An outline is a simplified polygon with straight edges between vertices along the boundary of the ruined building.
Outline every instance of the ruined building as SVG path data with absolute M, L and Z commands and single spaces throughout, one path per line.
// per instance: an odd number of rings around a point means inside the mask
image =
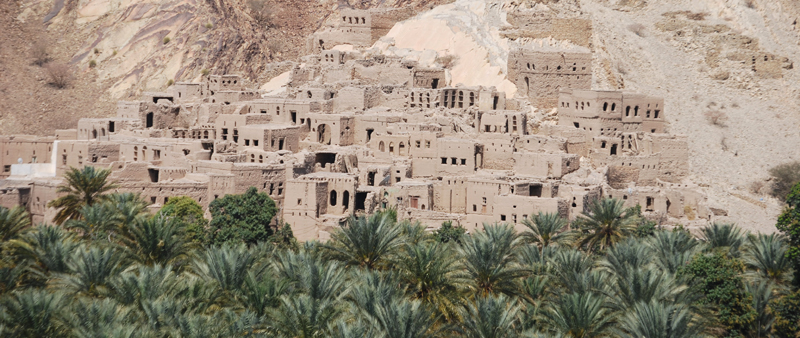
M 211 201 L 224 195 L 242 193 L 251 186 L 269 194 L 280 207 L 279 217 L 289 223 L 300 240 L 324 239 L 350 215 L 397 207 L 399 217 L 419 220 L 433 229 L 449 219 L 471 230 L 484 223 L 507 222 L 523 230 L 522 220 L 537 212 L 553 212 L 574 220 L 594 198 L 609 197 L 624 199 L 627 207 L 640 204 L 645 212 L 684 221 L 713 219 L 703 195 L 688 181 L 687 138 L 669 134 L 664 100 L 639 94 L 591 90 L 591 54 L 548 50 L 514 49 L 509 58 L 509 75 L 523 94 L 513 99 L 491 87 L 465 87 L 447 83 L 447 69 L 419 67 L 415 62 L 386 56 L 368 56 L 360 51 L 329 50 L 332 45 L 346 43 L 366 47 L 404 14 L 371 11 L 343 11 L 339 34 L 324 31 L 313 36 L 315 51 L 291 72 L 292 78 L 285 90 L 273 94 L 247 89 L 241 78 L 234 75 L 210 75 L 201 83 L 176 83 L 164 92 L 144 94 L 140 100 L 119 102 L 115 117 L 81 119 L 75 129 L 59 130 L 53 137 L 3 136 L 0 140 L 0 206 L 25 205 L 36 222 L 50 221 L 55 211 L 45 205 L 57 197 L 56 190 L 67 168 L 87 166 L 110 169 L 120 191 L 138 193 L 156 208 L 175 196 L 190 196 L 206 208 Z M 535 125 L 531 107 L 558 107 L 559 123 Z

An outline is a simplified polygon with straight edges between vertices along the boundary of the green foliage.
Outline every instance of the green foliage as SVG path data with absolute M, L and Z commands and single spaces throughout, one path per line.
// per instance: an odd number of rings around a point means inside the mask
M 60 225 L 71 219 L 76 220 L 81 219 L 81 209 L 85 206 L 91 206 L 97 202 L 104 201 L 108 192 L 116 188 L 115 184 L 107 181 L 111 171 L 106 169 L 97 170 L 93 167 L 87 166 L 81 169 L 71 168 L 65 173 L 66 184 L 59 185 L 56 192 L 65 195 L 54 200 L 49 203 L 48 207 L 59 209 L 53 221 Z
M 786 197 L 786 201 L 788 206 L 778 218 L 776 226 L 787 238 L 789 246 L 786 256 L 792 263 L 794 270 L 794 277 L 792 283 L 795 290 L 800 289 L 800 182 L 792 187 L 790 192 Z
M 329 253 L 332 259 L 338 260 L 350 266 L 357 266 L 372 269 L 386 268 L 390 261 L 390 256 L 401 244 L 401 228 L 396 225 L 396 212 L 387 210 L 378 212 L 369 216 L 353 216 L 348 219 L 347 225 L 332 234 L 333 243 L 323 246 Z
M 273 217 L 278 211 L 274 201 L 265 193 L 259 193 L 255 187 L 251 187 L 242 195 L 227 195 L 212 202 L 209 206 L 212 218 L 206 244 L 219 245 L 226 243 L 241 243 L 254 244 L 260 241 L 267 241 L 274 232 L 270 225 Z
M 800 330 L 800 290 L 798 290 L 773 302 L 770 306 L 775 315 L 774 330 L 775 336 L 781 338 L 795 338 Z
M 169 43 L 172 40 L 168 37 L 164 37 L 163 41 L 163 45 L 164 43 L 165 45 Z
M 565 231 L 568 222 L 556 213 L 540 213 L 535 214 L 528 218 L 522 219 L 522 224 L 528 228 L 531 232 L 523 232 L 521 236 L 530 243 L 535 243 L 541 247 L 546 247 L 550 245 L 564 246 L 572 242 L 572 233 Z
M 581 247 L 579 237 L 584 229 L 570 231 L 556 215 L 533 215 L 528 230 L 520 234 L 506 224 L 487 225 L 472 232 L 442 236 L 427 233 L 419 222 L 399 221 L 393 208 L 372 215 L 354 216 L 325 243 L 297 243 L 289 225 L 279 220 L 270 234 L 248 242 L 242 238 L 212 243 L 222 230 L 272 222 L 260 213 L 274 205 L 252 188 L 251 193 L 215 203 L 218 224 L 232 224 L 226 228 L 206 226 L 200 205 L 188 198 L 172 198 L 157 215 L 148 214 L 146 204 L 136 194 L 104 194 L 100 200 L 84 204 L 66 226 L 30 226 L 25 212 L 0 209 L 0 336 L 19 337 L 547 337 L 708 337 L 713 336 L 796 337 L 800 294 L 787 294 L 785 286 L 789 270 L 787 241 L 780 234 L 743 236 L 732 226 L 709 227 L 700 241 L 684 230 L 655 230 L 641 238 L 630 232 Z M 205 247 L 198 246 L 186 235 L 192 224 L 198 224 Z M 621 218 L 639 218 L 635 208 L 625 210 L 605 205 Z M 642 220 L 625 220 L 636 226 Z
M 185 224 L 185 230 L 186 236 L 191 242 L 202 244 L 206 239 L 206 229 L 208 222 L 204 217 L 204 212 L 202 206 L 192 198 L 187 196 L 172 197 L 166 202 L 159 212 L 164 216 L 176 218 Z
M 461 239 L 464 235 L 467 230 L 460 226 L 453 226 L 453 221 L 446 221 L 442 223 L 440 228 L 434 231 L 433 235 L 439 242 L 446 243 L 452 241 L 457 243 L 461 243 Z
M 757 313 L 752 305 L 752 295 L 747 294 L 744 290 L 744 284 L 741 274 L 744 270 L 744 265 L 740 260 L 730 257 L 725 251 L 718 251 L 708 255 L 699 254 L 686 266 L 679 271 L 678 276 L 684 276 L 689 279 L 691 288 L 705 296 L 700 303 L 714 306 L 717 317 L 727 332 L 727 337 L 739 337 L 747 333 L 747 328 L 756 318 Z
M 593 201 L 589 207 L 589 212 L 585 212 L 574 222 L 574 226 L 579 227 L 583 236 L 579 244 L 591 251 L 597 250 L 601 251 L 612 246 L 618 242 L 634 233 L 635 227 L 639 220 L 639 216 L 636 213 L 635 209 L 624 209 L 622 200 L 604 198 Z

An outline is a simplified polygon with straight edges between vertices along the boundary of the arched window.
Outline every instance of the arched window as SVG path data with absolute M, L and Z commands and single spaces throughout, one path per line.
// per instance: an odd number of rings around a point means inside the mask
M 389 144 L 389 150 L 387 150 L 391 153 L 395 152 L 394 151 L 394 144 L 395 143 L 391 142 Z
M 349 191 L 345 190 L 342 196 L 343 200 L 342 202 L 344 211 L 346 211 L 349 209 L 349 205 L 350 195 Z
M 604 102 L 603 107 L 603 111 L 607 111 L 608 109 L 608 103 L 606 102 Z
M 384 152 L 385 152 L 385 145 L 383 141 L 380 141 L 379 144 L 378 149 L 379 147 L 379 151 Z
M 616 104 L 614 103 L 612 103 L 611 110 L 612 112 L 615 111 L 616 107 Z
M 333 189 L 330 193 L 330 205 L 332 206 L 336 206 L 337 202 L 337 192 L 334 190 Z
M 209 133 L 206 129 L 206 131 L 204 131 L 204 138 L 207 139 L 208 139 L 209 135 Z
M 93 129 L 92 134 L 92 139 L 96 139 L 97 137 L 97 130 L 95 129 Z

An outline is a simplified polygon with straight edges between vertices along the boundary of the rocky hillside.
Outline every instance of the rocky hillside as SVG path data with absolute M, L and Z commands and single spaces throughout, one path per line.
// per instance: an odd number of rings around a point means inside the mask
M 431 0 L 356 1 L 308 0 L 7 0 L 0 2 L 0 23 L 5 31 L 0 36 L 0 65 L 4 75 L 0 80 L 0 133 L 51 134 L 55 129 L 73 127 L 79 117 L 113 115 L 116 100 L 137 97 L 141 92 L 163 90 L 172 81 L 195 80 L 205 72 L 218 73 L 236 73 L 246 76 L 254 86 L 291 67 L 286 61 L 295 60 L 302 54 L 307 36 L 319 28 L 336 9 L 343 6 L 366 8 L 374 6 L 409 6 L 422 10 L 447 1 Z M 72 68 L 73 79 L 65 89 L 57 89 L 48 83 L 48 71 L 34 62 L 34 54 L 41 44 L 46 46 L 49 62 L 69 64 Z
M 793 0 L 461 0 L 266 0 L 262 8 L 243 0 L 10 0 L 0 3 L 0 23 L 5 29 L 0 39 L 0 133 L 50 134 L 54 129 L 73 127 L 78 118 L 113 114 L 115 100 L 135 97 L 143 91 L 165 89 L 170 81 L 196 80 L 203 72 L 244 74 L 256 88 L 289 68 L 303 52 L 306 36 L 323 26 L 339 7 L 413 6 L 420 15 L 399 24 L 373 48 L 373 52 L 408 56 L 432 64 L 441 55 L 457 55 L 451 74 L 452 83 L 494 85 L 512 95 L 516 88 L 504 77 L 508 48 L 514 44 L 565 45 L 565 41 L 509 35 L 508 13 L 520 10 L 559 16 L 589 18 L 594 31 L 588 46 L 594 51 L 594 89 L 624 89 L 665 97 L 671 132 L 689 135 L 693 180 L 705 186 L 712 202 L 748 229 L 770 229 L 781 204 L 766 196 L 763 186 L 769 167 L 800 157 L 799 143 L 800 65 L 799 1 Z M 40 40 L 46 43 L 51 60 L 71 64 L 76 77 L 66 89 L 57 89 L 47 83 L 47 71 L 33 62 L 32 53 Z

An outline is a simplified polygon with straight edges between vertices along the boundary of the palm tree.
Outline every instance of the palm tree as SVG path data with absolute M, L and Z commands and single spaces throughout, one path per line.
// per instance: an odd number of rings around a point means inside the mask
M 778 285 L 784 285 L 788 280 L 788 273 L 792 267 L 792 262 L 787 258 L 786 254 L 788 247 L 783 237 L 779 234 L 769 234 L 771 235 L 758 234 L 747 236 L 748 245 L 744 251 L 744 260 L 748 268 L 754 270 L 758 277 L 769 280 Z
M 97 202 L 101 202 L 105 199 L 106 193 L 116 188 L 116 185 L 107 181 L 111 171 L 106 169 L 97 170 L 91 166 L 86 166 L 82 169 L 71 168 L 65 174 L 66 184 L 60 185 L 57 189 L 57 193 L 65 195 L 54 200 L 49 203 L 48 207 L 59 209 L 53 221 L 60 225 L 71 219 L 81 219 L 80 211 L 83 206 L 87 205 L 91 206 Z
M 474 303 L 470 303 L 463 316 L 464 320 L 461 330 L 464 338 L 511 338 L 522 337 L 521 312 L 521 307 L 514 301 L 503 295 L 496 297 L 480 297 Z
M 729 251 L 733 257 L 738 257 L 740 248 L 744 242 L 745 238 L 740 228 L 733 224 L 725 223 L 718 223 L 716 222 L 704 228 L 703 227 L 701 239 L 706 245 L 707 249 L 712 249 L 723 248 Z
M 150 265 L 157 263 L 162 264 L 175 264 L 187 259 L 192 247 L 192 243 L 188 241 L 184 234 L 183 229 L 184 224 L 179 220 L 161 215 L 157 215 L 150 218 L 136 218 L 131 224 L 123 225 L 121 231 L 121 241 L 124 245 L 124 249 L 133 260 L 141 264 Z
M 83 338 L 120 337 L 129 337 L 133 338 L 137 328 L 130 319 L 131 315 L 130 310 L 122 307 L 116 301 L 107 298 L 102 300 L 82 298 L 74 302 L 66 316 L 66 322 L 70 325 L 72 336 Z
M 11 241 L 14 253 L 22 259 L 32 262 L 31 272 L 37 277 L 45 281 L 51 273 L 65 273 L 69 271 L 69 263 L 72 255 L 79 244 L 74 238 L 73 234 L 58 226 L 40 225 L 23 235 L 21 238 Z
M 0 321 L 5 327 L 5 334 L 10 337 L 28 337 L 32 338 L 45 337 L 62 337 L 67 335 L 65 328 L 60 323 L 63 310 L 67 304 L 67 299 L 63 293 L 53 293 L 40 289 L 29 289 L 19 292 L 15 292 L 2 299 L 2 306 L 5 310 L 0 313 Z
M 332 259 L 340 261 L 349 266 L 357 266 L 369 269 L 383 268 L 387 266 L 390 258 L 403 243 L 401 235 L 401 227 L 397 226 L 389 212 L 379 212 L 369 216 L 352 216 L 345 227 L 336 230 L 331 237 L 331 241 L 323 246 L 329 253 Z
M 772 327 L 775 320 L 775 317 L 770 308 L 769 305 L 775 296 L 774 288 L 772 282 L 768 280 L 762 280 L 751 283 L 746 283 L 745 287 L 747 294 L 752 295 L 752 305 L 757 314 L 756 318 L 751 323 L 749 329 L 749 337 L 754 338 L 762 338 L 771 337 Z
M 566 230 L 567 224 L 566 220 L 556 213 L 540 213 L 533 215 L 529 218 L 524 218 L 521 223 L 528 228 L 531 232 L 523 232 L 521 236 L 528 242 L 537 244 L 541 247 L 546 247 L 550 245 L 565 246 L 570 244 L 572 240 L 572 233 Z
M 580 293 L 599 290 L 608 284 L 604 279 L 608 275 L 601 270 L 594 269 L 595 264 L 594 257 L 590 254 L 585 253 L 581 251 L 570 249 L 560 249 L 553 254 L 549 261 L 551 268 L 549 273 L 553 278 L 554 285 L 560 288 L 553 291 L 557 291 L 576 292 Z
M 599 250 L 602 251 L 613 246 L 620 241 L 632 234 L 639 219 L 637 215 L 629 211 L 626 211 L 621 200 L 604 198 L 592 202 L 589 207 L 589 212 L 584 212 L 574 223 L 580 230 L 584 237 L 579 244 L 591 251 Z
M 456 254 L 450 245 L 438 242 L 428 243 L 423 242 L 415 244 L 407 244 L 404 251 L 397 260 L 395 267 L 399 270 L 400 277 L 407 286 L 412 299 L 417 299 L 433 309 L 448 321 L 458 318 L 457 310 L 462 303 L 462 293 L 466 288 L 467 282 L 462 272 L 463 268 L 459 262 L 460 257 Z
M 627 241 L 622 242 L 606 251 L 604 256 L 600 263 L 607 270 L 615 274 L 624 276 L 634 271 L 642 269 L 652 261 L 652 257 L 651 248 L 645 245 L 639 240 L 630 237 Z
M 372 326 L 376 327 L 381 327 L 378 317 L 379 308 L 388 306 L 391 303 L 396 302 L 400 299 L 405 296 L 405 290 L 398 286 L 402 285 L 393 272 L 388 272 L 361 270 L 354 270 L 351 280 L 358 281 L 352 288 L 346 297 L 355 305 L 353 317 L 358 318 L 363 318 Z
M 672 275 L 668 274 L 657 268 L 640 268 L 623 275 L 617 275 L 614 284 L 614 296 L 616 307 L 620 310 L 628 309 L 639 303 L 648 303 L 652 301 L 673 301 L 683 293 L 687 291 L 688 287 L 675 281 Z
M 112 279 L 109 283 L 109 291 L 105 294 L 114 299 L 121 304 L 127 306 L 135 306 L 136 308 L 143 309 L 143 302 L 152 301 L 162 297 L 171 297 L 183 290 L 178 277 L 172 270 L 171 266 L 162 266 L 157 264 L 152 266 L 136 266 L 136 268 L 122 273 Z
M 124 269 L 123 262 L 123 257 L 117 250 L 110 248 L 100 248 L 92 246 L 83 246 L 74 252 L 69 262 L 69 274 L 58 274 L 57 279 L 52 282 L 57 286 L 65 287 L 68 290 L 94 295 L 105 293 L 107 285 L 111 279 Z
M 638 302 L 631 309 L 620 321 L 620 336 L 632 338 L 683 338 L 706 337 L 702 334 L 705 329 L 703 324 L 696 321 L 694 316 L 687 306 L 667 303 L 653 300 L 649 302 Z
M 692 235 L 685 231 L 656 231 L 653 236 L 649 239 L 648 244 L 651 248 L 655 256 L 654 262 L 660 267 L 672 274 L 677 273 L 678 269 L 687 264 L 696 253 L 699 243 Z
M 105 203 L 113 207 L 118 214 L 120 226 L 124 227 L 132 223 L 147 214 L 147 208 L 148 204 L 137 194 L 126 192 L 128 193 L 114 193 L 107 195 Z
M 92 239 L 105 238 L 120 225 L 122 217 L 113 206 L 105 203 L 97 203 L 93 205 L 86 205 L 82 206 L 79 213 L 81 217 L 77 219 L 69 219 L 64 224 L 65 227 L 71 229 L 78 229 L 80 233 L 84 236 Z M 110 240 L 110 236 L 107 238 Z
M 25 210 L 25 209 L 19 206 L 10 209 L 0 206 L 0 243 L 4 243 L 16 237 L 25 229 L 31 225 L 29 214 Z
M 236 292 L 243 286 L 248 274 L 248 270 L 254 262 L 255 258 L 251 252 L 249 252 L 243 244 L 235 246 L 228 244 L 219 247 L 213 247 L 208 249 L 198 258 L 194 260 L 193 269 L 196 274 L 207 281 L 213 281 L 217 283 L 221 289 L 230 292 Z
M 259 317 L 265 315 L 270 308 L 276 308 L 281 304 L 280 297 L 289 291 L 290 285 L 288 281 L 274 276 L 267 271 L 257 276 L 254 272 L 250 272 L 245 280 L 245 283 L 240 291 L 242 304 L 248 309 L 253 312 Z
M 515 250 L 521 243 L 513 228 L 506 224 L 490 225 L 486 224 L 483 231 L 465 237 L 460 248 L 466 270 L 466 276 L 470 281 L 470 288 L 479 296 L 499 294 L 515 295 L 519 293 L 518 279 L 530 273 L 516 261 Z
M 544 322 L 550 331 L 561 334 L 565 337 L 578 338 L 601 337 L 605 336 L 612 327 L 614 317 L 609 309 L 605 304 L 604 296 L 590 292 L 584 293 L 572 293 L 564 294 L 556 298 L 543 313 Z
M 329 332 L 330 328 L 328 324 L 336 321 L 341 317 L 343 310 L 334 299 L 319 299 L 306 294 L 302 294 L 294 296 L 285 296 L 281 298 L 281 306 L 277 309 L 272 311 L 268 317 L 270 318 L 270 323 L 267 329 L 271 336 L 277 337 L 298 338 L 324 338 L 330 336 Z
M 392 302 L 378 308 L 378 318 L 383 330 L 383 337 L 390 338 L 430 338 L 437 337 L 439 332 L 443 329 L 435 327 L 437 316 L 419 301 L 411 301 L 403 299 L 396 302 Z

